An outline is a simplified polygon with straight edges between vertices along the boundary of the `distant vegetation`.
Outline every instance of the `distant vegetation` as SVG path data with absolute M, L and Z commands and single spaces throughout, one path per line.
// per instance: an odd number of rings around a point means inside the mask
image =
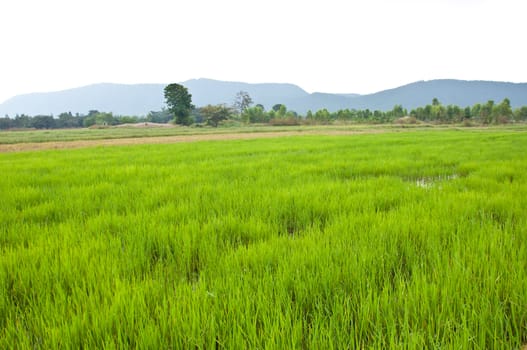
M 429 104 L 435 96 L 444 106 L 453 105 L 465 107 L 492 100 L 498 103 L 508 97 L 513 108 L 527 105 L 527 83 L 513 83 L 485 81 L 439 80 L 417 82 L 391 89 L 365 95 L 325 93 L 317 92 L 309 93 L 296 85 L 288 84 L 253 84 L 202 79 L 181 82 L 192 96 L 193 105 L 200 106 L 226 104 L 232 106 L 233 98 L 241 91 L 247 92 L 255 103 L 264 106 L 266 110 L 279 103 L 303 116 L 310 110 L 314 113 L 319 110 L 325 108 L 330 112 L 347 109 L 389 111 L 396 105 L 401 105 L 409 111 Z M 0 104 L 0 118 L 7 114 L 11 117 L 23 114 L 34 116 L 39 115 L 52 115 L 56 117 L 64 112 L 68 112 L 85 114 L 90 110 L 112 112 L 117 116 L 146 116 L 151 111 L 159 111 L 165 103 L 163 91 L 167 84 L 96 84 L 77 88 L 54 92 L 26 94 L 13 97 Z
M 254 104 L 252 97 L 245 91 L 237 92 L 232 105 L 223 104 L 202 106 L 197 108 L 192 104 L 192 96 L 185 87 L 179 84 L 170 84 L 165 89 L 165 100 L 168 108 L 160 111 L 151 111 L 146 117 L 130 116 L 117 116 L 110 113 L 93 110 L 86 115 L 74 114 L 70 112 L 62 113 L 56 117 L 49 115 L 39 115 L 35 116 L 17 115 L 13 118 L 5 117 L 0 119 L 0 129 L 21 129 L 26 128 L 45 129 L 94 127 L 105 127 L 130 123 L 150 122 L 157 123 L 173 123 L 183 125 L 207 126 L 263 124 L 272 125 L 286 125 L 351 123 L 358 124 L 394 123 L 406 124 L 427 123 L 443 124 L 484 125 L 502 124 L 527 121 L 527 106 L 512 109 L 509 98 L 503 99 L 500 103 L 490 100 L 485 103 L 477 103 L 472 106 L 444 105 L 435 97 L 430 104 L 407 111 L 402 105 L 396 105 L 389 111 L 372 110 L 342 109 L 334 112 L 324 109 L 313 111 L 309 110 L 303 115 L 288 109 L 286 105 L 278 103 L 268 110 L 261 104 Z
M 479 124 L 486 125 L 519 122 L 527 122 L 527 107 L 512 109 L 509 101 L 506 99 L 497 104 L 493 101 L 464 108 L 452 105 L 445 106 L 437 102 L 409 111 L 398 105 L 388 112 L 378 111 L 346 109 L 335 112 L 330 112 L 326 109 L 322 109 L 315 112 L 309 111 L 304 115 L 300 115 L 294 111 L 288 110 L 285 105 L 277 104 L 270 110 L 266 110 L 260 105 L 247 107 L 240 112 L 235 108 L 225 105 L 209 105 L 193 109 L 183 125 L 207 125 L 216 127 L 226 121 L 241 124 L 295 125 L 308 124 L 312 125 L 321 124 L 348 123 L 415 123 L 422 122 L 442 124 L 462 123 L 466 125 Z M 77 128 L 90 127 L 101 127 L 143 122 L 164 123 L 175 121 L 173 115 L 168 110 L 152 111 L 146 117 L 128 116 L 116 116 L 111 113 L 101 112 L 93 110 L 86 115 L 63 113 L 57 117 L 42 115 L 34 116 L 18 115 L 13 118 L 0 118 L 0 129 L 22 129 L 26 128 L 43 129 Z

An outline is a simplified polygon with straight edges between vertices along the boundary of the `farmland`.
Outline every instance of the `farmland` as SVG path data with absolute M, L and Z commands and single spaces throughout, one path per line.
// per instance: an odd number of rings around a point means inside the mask
M 278 132 L 319 133 L 336 131 L 341 132 L 359 132 L 379 130 L 401 129 L 400 126 L 385 124 L 381 125 L 363 124 L 358 124 L 315 126 L 263 126 L 265 125 L 234 127 L 204 128 L 190 127 L 192 128 L 172 127 L 137 127 L 138 124 L 133 124 L 128 127 L 112 127 L 93 129 L 88 128 L 76 129 L 26 130 L 22 129 L 17 131 L 0 132 L 0 145 L 9 144 L 34 143 L 59 142 L 90 140 L 112 140 L 121 139 L 142 138 L 147 139 L 157 137 L 176 137 L 203 135 L 233 135 L 240 134 Z M 514 126 L 515 130 L 519 128 L 526 128 L 523 124 L 518 126 Z M 510 128 L 507 126 L 500 126 L 501 129 Z M 436 126 L 436 128 L 442 128 L 445 126 Z M 432 127 L 430 124 L 423 127 Z M 413 126 L 404 126 L 407 128 Z
M 0 154 L 0 348 L 285 348 L 520 348 L 527 340 L 527 136 L 524 128 L 513 128 L 425 130 L 342 135 L 296 135 L 257 139 L 202 141 L 190 143 L 126 145 Z

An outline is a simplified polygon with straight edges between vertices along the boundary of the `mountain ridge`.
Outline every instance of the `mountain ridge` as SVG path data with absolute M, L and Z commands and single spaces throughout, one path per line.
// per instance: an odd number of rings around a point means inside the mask
M 267 110 L 276 104 L 284 104 L 290 110 L 303 114 L 310 110 L 314 111 L 325 108 L 331 111 L 348 108 L 353 109 L 390 110 L 395 105 L 401 105 L 408 110 L 431 103 L 432 99 L 436 98 L 445 105 L 452 104 L 464 107 L 493 100 L 498 103 L 505 98 L 509 98 L 513 107 L 517 107 L 527 105 L 527 83 L 522 83 L 476 80 L 439 79 L 415 82 L 370 94 L 343 94 L 316 92 L 310 94 L 297 85 L 285 83 L 262 83 L 256 84 L 199 78 L 181 82 L 193 96 L 193 102 L 197 107 L 209 104 L 232 104 L 238 91 L 247 91 L 255 104 L 261 103 Z M 164 106 L 163 90 L 166 84 L 131 84 L 99 83 L 80 87 L 51 92 L 32 93 L 15 96 L 0 104 L 0 116 L 7 115 L 13 117 L 17 114 L 36 115 L 57 115 L 63 112 L 86 114 L 90 110 L 111 112 L 117 115 L 145 115 L 152 111 L 161 110 Z

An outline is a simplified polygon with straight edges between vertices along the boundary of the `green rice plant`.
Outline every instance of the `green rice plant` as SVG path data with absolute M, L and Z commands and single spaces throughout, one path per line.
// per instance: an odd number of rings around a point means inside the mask
M 0 154 L 0 348 L 337 348 L 520 348 L 527 343 L 527 164 L 524 152 L 527 142 L 526 134 L 513 128 L 481 130 L 417 130 L 379 134 L 318 136 L 312 135 L 266 139 L 199 142 L 190 144 L 144 145 Z

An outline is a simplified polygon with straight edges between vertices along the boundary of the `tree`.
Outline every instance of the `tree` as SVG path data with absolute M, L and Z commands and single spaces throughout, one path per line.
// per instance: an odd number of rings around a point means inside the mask
M 118 125 L 121 124 L 133 124 L 146 121 L 146 119 L 144 118 L 140 118 L 136 116 L 120 115 L 122 116 L 118 116 L 114 117 L 114 123 Z
M 325 124 L 329 123 L 331 115 L 330 114 L 328 110 L 324 108 L 319 110 L 315 113 L 315 120 L 319 123 Z
M 518 121 L 523 121 L 527 120 L 527 106 L 522 106 L 521 108 L 517 108 L 514 112 L 515 120 Z
M 287 111 L 287 107 L 285 105 L 281 104 L 277 112 L 277 117 L 280 118 L 285 118 Z
M 473 105 L 471 109 L 471 118 L 475 118 L 473 117 L 479 118 L 481 115 L 481 109 L 482 105 L 479 103 L 477 103 Z
M 37 115 L 32 118 L 32 127 L 36 128 L 37 129 L 50 129 L 54 127 L 55 121 L 53 117 L 54 116 L 41 115 Z
M 240 115 L 248 108 L 252 105 L 253 101 L 249 94 L 247 92 L 243 91 L 239 91 L 236 95 L 234 105 L 235 109 L 239 112 Z
M 171 114 L 170 111 L 169 111 L 164 108 L 160 111 L 150 111 L 145 119 L 149 122 L 160 123 L 168 123 L 171 118 Z
M 95 114 L 95 123 L 98 125 L 113 125 L 115 124 L 115 120 L 112 113 L 102 112 Z
M 56 126 L 60 128 L 74 128 L 79 127 L 81 126 L 80 119 L 80 118 L 73 116 L 71 112 L 64 112 L 60 114 L 59 114 L 58 118 L 56 121 Z
M 82 122 L 82 123 L 84 127 L 89 127 L 95 125 L 95 115 L 89 115 L 85 117 L 84 118 Z
M 224 105 L 209 105 L 199 108 L 199 112 L 209 126 L 217 127 L 220 122 L 228 119 L 231 114 L 231 109 Z
M 28 116 L 24 114 L 20 115 L 17 114 L 15 117 L 13 125 L 13 127 L 20 128 L 31 128 L 32 126 L 32 119 Z
M 247 123 L 264 123 L 269 122 L 269 117 L 268 115 L 261 106 L 262 105 L 257 105 L 254 107 L 250 107 L 246 109 L 242 115 L 242 120 Z
M 493 119 L 495 123 L 506 123 L 512 119 L 513 113 L 510 102 L 509 98 L 505 98 L 501 103 L 493 108 Z
M 7 116 L 3 118 L 0 118 L 0 130 L 3 129 L 8 129 L 12 127 L 13 125 L 13 121 Z
M 278 112 L 280 109 L 282 105 L 283 104 L 275 104 L 272 108 L 273 111 Z
M 403 109 L 402 105 L 395 105 L 392 110 L 392 111 L 388 113 L 391 114 L 391 117 L 397 119 L 395 118 L 400 118 L 405 116 L 407 113 L 408 112 L 404 109 Z
M 493 100 L 489 100 L 486 104 L 481 106 L 480 111 L 480 116 L 481 122 L 485 124 L 489 124 L 492 120 L 492 113 L 494 106 L 494 102 Z
M 466 119 L 470 119 L 472 117 L 472 113 L 471 108 L 472 107 L 468 106 L 464 109 L 464 118 Z
M 185 125 L 191 125 L 190 113 L 194 107 L 192 103 L 192 95 L 188 93 L 187 88 L 177 83 L 173 83 L 166 86 L 164 90 L 164 95 L 167 106 L 169 111 L 174 115 L 176 124 Z

